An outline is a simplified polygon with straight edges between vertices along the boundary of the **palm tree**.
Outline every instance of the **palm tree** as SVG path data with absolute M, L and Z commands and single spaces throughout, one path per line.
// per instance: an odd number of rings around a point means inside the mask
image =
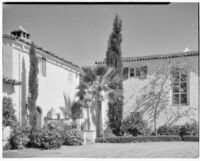
M 71 102 L 69 95 L 68 97 L 63 93 L 65 104 L 64 108 L 63 106 L 59 107 L 61 111 L 62 112 L 64 117 L 66 118 L 64 119 L 70 119 L 72 114 L 71 113 L 71 109 L 74 103 L 75 102 Z
M 81 70 L 83 70 L 83 75 L 82 75 L 80 84 L 78 87 L 79 91 L 78 91 L 77 95 L 84 105 L 88 106 L 88 102 L 96 102 L 98 106 L 98 110 L 97 137 L 98 137 L 102 136 L 103 132 L 102 115 L 102 101 L 104 100 L 105 96 L 108 97 L 109 102 L 113 102 L 117 99 L 122 99 L 122 91 L 118 88 L 116 88 L 117 84 L 121 81 L 122 81 L 117 73 L 118 73 L 118 70 L 113 68 L 99 67 L 95 67 L 91 68 L 89 67 L 85 67 Z M 105 93 L 104 97 L 103 93 Z

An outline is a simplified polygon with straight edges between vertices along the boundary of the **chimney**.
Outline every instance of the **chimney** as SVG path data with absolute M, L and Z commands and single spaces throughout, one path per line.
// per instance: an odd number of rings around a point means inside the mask
M 11 35 L 13 35 L 20 39 L 22 39 L 26 41 L 30 42 L 30 33 L 25 29 L 21 26 L 18 27 L 18 28 L 12 31 L 11 30 Z

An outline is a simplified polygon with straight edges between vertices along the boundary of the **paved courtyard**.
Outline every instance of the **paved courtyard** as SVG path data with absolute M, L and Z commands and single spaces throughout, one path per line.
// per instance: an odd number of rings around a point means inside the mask
M 68 157 L 75 158 L 130 158 L 155 158 L 153 157 L 160 158 L 195 158 L 199 156 L 198 151 L 198 147 L 199 143 L 197 142 L 156 142 L 152 143 L 137 143 L 115 144 L 91 144 L 80 146 L 63 146 L 59 149 L 53 150 L 48 150 L 28 149 L 18 150 L 4 151 L 3 153 L 3 157 L 6 158 L 32 158 L 36 157 L 43 158 L 41 157 L 54 158 Z

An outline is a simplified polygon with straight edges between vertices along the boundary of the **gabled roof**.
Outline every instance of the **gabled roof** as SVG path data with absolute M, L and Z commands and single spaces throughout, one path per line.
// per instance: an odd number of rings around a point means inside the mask
M 186 52 L 182 52 L 169 54 L 155 55 L 144 56 L 130 57 L 126 57 L 122 58 L 123 63 L 124 62 L 139 61 L 147 60 L 162 59 L 174 58 L 183 57 L 193 56 L 197 56 L 200 54 L 196 51 L 188 51 Z M 106 62 L 104 61 L 99 61 L 95 62 L 95 64 L 103 64 Z
M 43 49 L 43 48 L 36 45 L 35 44 L 35 48 L 40 51 L 43 52 L 48 55 L 52 57 L 57 59 L 58 60 L 68 64 L 69 65 L 73 67 L 77 70 L 80 71 L 80 67 L 78 65 L 71 63 L 73 62 L 68 61 L 65 59 L 59 56 L 58 56 L 51 52 Z M 17 38 L 16 36 L 7 34 L 3 34 L 4 39 L 5 38 L 8 38 L 13 40 L 17 40 L 29 46 L 31 45 L 31 42 L 26 41 L 23 39 Z

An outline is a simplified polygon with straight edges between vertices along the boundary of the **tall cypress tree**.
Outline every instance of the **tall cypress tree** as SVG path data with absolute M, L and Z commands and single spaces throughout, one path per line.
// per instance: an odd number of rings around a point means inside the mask
M 38 77 L 37 79 L 38 73 L 38 59 L 36 55 L 34 43 L 31 43 L 29 54 L 30 56 L 30 63 L 29 80 L 29 89 L 28 102 L 30 113 L 30 124 L 33 130 L 37 128 L 37 111 L 36 102 L 38 95 Z
M 114 88 L 117 88 L 122 90 L 123 92 L 123 86 L 122 82 L 123 78 L 123 68 L 122 59 L 121 48 L 122 36 L 121 32 L 122 26 L 122 22 L 118 15 L 116 15 L 114 20 L 112 33 L 111 33 L 109 37 L 108 46 L 106 54 L 106 63 L 107 67 L 112 67 L 116 68 L 119 72 L 118 73 L 121 80 L 121 83 L 113 85 Z M 108 119 L 109 125 L 112 130 L 114 134 L 119 135 L 120 133 L 120 128 L 122 119 L 123 107 L 123 100 L 119 99 L 118 99 L 113 103 L 109 102 L 108 105 Z

